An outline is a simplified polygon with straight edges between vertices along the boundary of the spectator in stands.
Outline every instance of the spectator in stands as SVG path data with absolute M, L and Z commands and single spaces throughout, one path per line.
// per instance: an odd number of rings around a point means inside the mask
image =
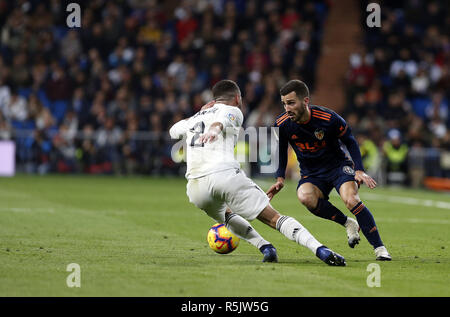
M 426 119 L 431 121 L 434 117 L 438 117 L 441 118 L 444 123 L 445 124 L 449 118 L 449 111 L 448 104 L 445 102 L 443 93 L 441 91 L 437 91 L 432 94 L 431 101 L 426 107 L 425 110 Z
M 12 137 L 12 128 L 8 121 L 3 117 L 2 113 L 0 113 L 0 140 L 10 140 Z
M 122 141 L 123 136 L 123 132 L 120 127 L 115 125 L 115 121 L 113 117 L 107 117 L 105 121 L 104 126 L 99 129 L 96 135 L 95 144 L 99 150 L 99 154 L 102 161 L 108 165 L 112 166 L 105 168 L 105 171 L 118 173 L 120 169 L 120 152 L 119 148 Z
M 50 137 L 45 130 L 35 130 L 33 136 L 31 144 L 27 144 L 27 150 L 29 151 L 29 155 L 27 155 L 27 159 L 26 164 L 28 172 L 36 172 L 40 174 L 45 174 L 49 172 L 51 168 L 51 163 L 50 159 L 52 148 L 52 142 Z
M 45 89 L 46 94 L 51 101 L 62 100 L 68 100 L 71 98 L 73 91 L 72 81 L 67 75 L 67 74 L 61 65 L 54 61 L 51 66 L 50 71 L 50 77 L 47 82 Z
M 377 181 L 379 181 L 379 174 L 381 162 L 380 154 L 377 146 L 368 136 L 367 132 L 362 132 L 358 134 L 357 139 L 360 149 L 364 167 L 367 173 Z
M 384 119 L 386 120 L 388 128 L 394 129 L 399 129 L 405 132 L 409 124 L 413 115 L 411 106 L 407 100 L 402 92 L 398 91 L 394 91 L 389 94 L 387 106 L 384 110 Z
M 168 166 L 166 142 L 161 136 L 174 116 L 180 113 L 191 115 L 210 99 L 208 91 L 215 82 L 226 77 L 237 81 L 243 89 L 243 96 L 248 102 L 244 110 L 246 115 L 258 109 L 271 109 L 278 100 L 272 98 L 268 91 L 275 91 L 292 75 L 300 75 L 314 87 L 314 77 L 317 57 L 320 53 L 320 38 L 327 10 L 327 1 L 265 1 L 263 5 L 256 1 L 183 1 L 171 6 L 160 0 L 143 1 L 127 0 L 119 3 L 108 1 L 89 1 L 83 6 L 82 29 L 67 30 L 64 8 L 55 1 L 29 2 L 27 6 L 21 6 L 21 2 L 5 2 L 4 19 L 0 19 L 1 38 L 0 49 L 0 110 L 5 113 L 5 99 L 12 85 L 16 84 L 19 103 L 14 105 L 14 119 L 23 120 L 27 127 L 39 129 L 34 138 L 36 147 L 48 151 L 49 140 L 54 140 L 52 153 L 60 153 L 66 146 L 57 135 L 69 132 L 75 139 L 75 145 L 83 171 L 96 173 L 106 171 L 104 163 L 120 160 L 122 155 L 128 159 L 126 167 L 118 165 L 114 170 L 134 171 L 137 163 L 140 171 L 151 173 Z M 98 141 L 98 137 L 119 129 L 125 137 L 113 146 Z M 49 171 L 59 166 L 53 160 L 56 156 L 48 155 L 49 164 L 40 171 Z M 152 140 L 141 143 L 134 139 L 146 132 Z M 74 127 L 89 132 L 90 138 L 83 139 L 84 133 L 74 133 Z M 20 167 L 30 160 L 22 155 L 16 166 Z M 4 117 L 10 126 L 13 120 L 8 112 Z M 295 65 L 294 74 L 288 65 Z M 248 69 L 243 69 L 243 60 Z
M 4 103 L 1 109 L 4 117 L 9 121 L 25 121 L 28 117 L 28 113 L 27 102 L 25 98 L 19 95 L 16 87 L 12 86 L 9 91 L 9 96 L 7 95 L 4 100 Z
M 57 172 L 62 173 L 71 172 L 75 172 L 77 168 L 76 163 L 76 150 L 73 135 L 70 133 L 68 124 L 63 123 L 59 127 L 58 133 L 53 136 L 52 142 L 52 146 L 53 150 L 51 154 L 53 159 L 51 161 L 55 164 L 54 168 Z
M 406 184 L 407 178 L 407 168 L 408 145 L 403 142 L 400 130 L 393 129 L 388 132 L 388 139 L 383 145 L 383 152 L 385 156 L 386 160 L 387 184 L 393 184 L 402 185 Z

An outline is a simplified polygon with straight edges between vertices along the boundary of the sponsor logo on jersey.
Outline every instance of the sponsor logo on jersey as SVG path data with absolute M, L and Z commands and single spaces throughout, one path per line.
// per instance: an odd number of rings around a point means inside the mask
M 319 140 L 322 140 L 324 136 L 325 133 L 324 130 L 319 128 L 320 129 L 316 129 L 314 133 L 315 137 Z
M 304 143 L 300 142 L 296 142 L 295 144 L 300 151 L 303 152 L 309 152 L 313 153 L 318 151 L 326 147 L 326 141 L 322 140 L 323 141 L 316 141 L 312 143 L 308 142 Z

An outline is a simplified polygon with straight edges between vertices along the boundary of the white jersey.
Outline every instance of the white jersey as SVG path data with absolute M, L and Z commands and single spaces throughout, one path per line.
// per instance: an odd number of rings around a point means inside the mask
M 217 172 L 229 169 L 239 169 L 240 165 L 234 155 L 234 150 L 243 120 L 243 115 L 241 111 L 238 107 L 230 106 L 223 104 L 216 104 L 212 107 L 198 112 L 190 118 L 177 122 L 170 130 L 170 136 L 174 139 L 186 138 L 187 151 L 186 156 L 187 170 L 185 175 L 187 179 L 193 179 L 201 177 Z M 219 121 L 223 126 L 223 131 L 215 141 L 202 144 L 198 143 L 198 138 L 203 134 L 207 132 L 211 125 Z

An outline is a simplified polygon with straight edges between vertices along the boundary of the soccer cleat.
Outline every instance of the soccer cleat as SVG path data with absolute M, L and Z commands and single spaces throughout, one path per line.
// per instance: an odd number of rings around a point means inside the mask
M 348 241 L 348 245 L 352 248 L 354 248 L 356 244 L 359 244 L 360 238 L 359 232 L 360 228 L 357 221 L 353 218 L 347 217 L 347 222 L 346 220 L 345 226 L 347 233 Z
M 381 246 L 374 249 L 374 251 L 376 256 L 376 260 L 383 261 L 391 261 L 392 259 L 385 246 Z
M 316 254 L 317 257 L 327 264 L 331 266 L 346 266 L 345 258 L 329 249 L 325 246 L 322 246 L 317 249 Z
M 264 256 L 262 262 L 278 262 L 278 258 L 276 249 L 272 244 L 268 244 L 263 246 L 260 248 L 261 254 L 262 252 Z

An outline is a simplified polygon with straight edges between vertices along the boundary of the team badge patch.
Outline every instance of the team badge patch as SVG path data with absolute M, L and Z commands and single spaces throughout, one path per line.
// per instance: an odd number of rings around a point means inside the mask
M 355 172 L 353 168 L 349 166 L 344 166 L 343 168 L 343 172 L 347 174 L 348 175 L 353 175 L 351 176 L 355 175 Z
M 230 121 L 234 121 L 236 117 L 232 114 L 230 113 L 228 114 L 228 118 Z
M 324 136 L 325 133 L 323 129 L 316 129 L 314 133 L 315 137 L 319 140 L 322 140 Z

